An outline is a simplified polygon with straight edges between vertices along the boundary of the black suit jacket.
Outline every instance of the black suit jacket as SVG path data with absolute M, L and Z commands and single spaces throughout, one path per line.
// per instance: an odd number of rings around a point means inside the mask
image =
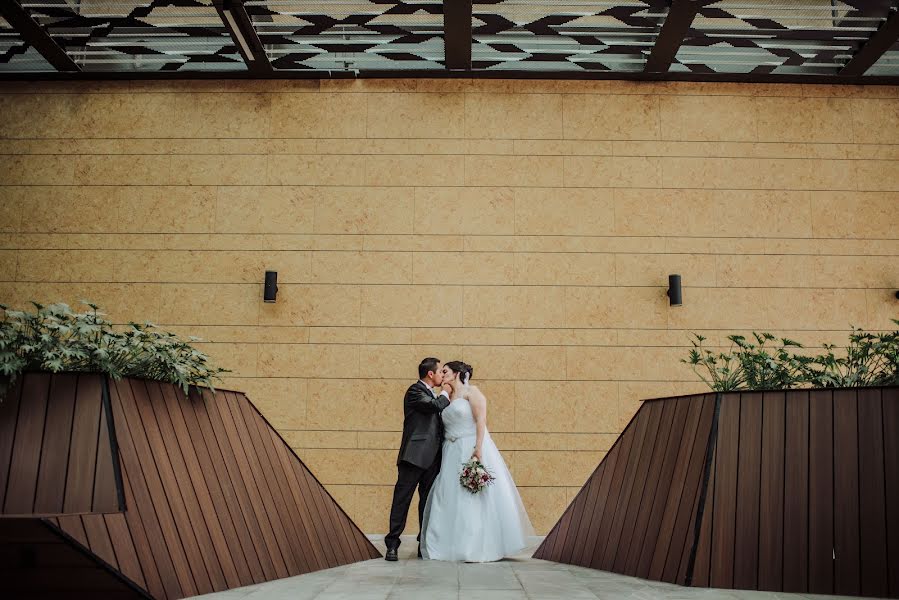
M 404 419 L 402 440 L 396 464 L 404 462 L 426 469 L 432 465 L 440 449 L 443 438 L 443 426 L 439 413 L 449 405 L 449 401 L 444 395 L 439 395 L 434 399 L 426 385 L 419 381 L 409 387 L 404 398 Z

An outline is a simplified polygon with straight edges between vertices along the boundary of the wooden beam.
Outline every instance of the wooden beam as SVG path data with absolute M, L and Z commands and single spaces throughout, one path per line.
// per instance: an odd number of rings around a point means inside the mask
M 672 0 L 671 6 L 644 68 L 644 73 L 666 73 L 674 60 L 679 49 L 694 20 L 700 9 L 707 2 L 696 0 Z
M 862 76 L 883 54 L 899 40 L 899 11 L 893 10 L 881 26 L 840 71 L 838 75 L 844 77 Z
M 472 0 L 443 0 L 444 14 L 445 65 L 448 70 L 470 70 L 472 62 Z
M 5 19 L 21 36 L 26 43 L 34 48 L 53 66 L 59 71 L 72 72 L 81 72 L 80 68 L 67 54 L 30 15 L 21 5 L 18 0 L 0 0 L 0 13 Z
M 271 74 L 273 70 L 260 39 L 241 0 L 213 0 L 216 9 L 230 35 L 247 66 L 249 72 L 257 74 Z

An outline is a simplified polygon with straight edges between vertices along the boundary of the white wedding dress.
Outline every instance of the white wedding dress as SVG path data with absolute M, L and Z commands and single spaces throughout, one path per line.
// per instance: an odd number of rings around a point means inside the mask
M 441 467 L 426 502 L 420 543 L 422 556 L 427 559 L 452 561 L 485 562 L 495 561 L 518 553 L 527 546 L 527 536 L 533 536 L 534 532 L 510 473 L 490 435 L 486 431 L 482 446 L 481 461 L 496 480 L 476 494 L 472 494 L 461 486 L 459 479 L 462 465 L 470 459 L 476 442 L 476 427 L 469 402 L 462 397 L 453 401 L 441 414 L 445 430 Z

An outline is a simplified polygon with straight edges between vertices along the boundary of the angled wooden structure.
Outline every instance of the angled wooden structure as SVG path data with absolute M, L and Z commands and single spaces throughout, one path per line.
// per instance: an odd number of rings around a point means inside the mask
M 899 387 L 708 394 L 646 401 L 533 556 L 541 558 L 661 581 L 703 587 L 886 597 L 899 597 Z
M 15 592 L 33 597 L 48 595 L 174 599 L 238 587 L 378 557 L 379 553 L 246 397 L 238 392 L 194 390 L 188 398 L 172 384 L 133 379 L 110 381 L 99 374 L 25 374 L 0 405 L 0 530 L 0 581 L 17 580 Z

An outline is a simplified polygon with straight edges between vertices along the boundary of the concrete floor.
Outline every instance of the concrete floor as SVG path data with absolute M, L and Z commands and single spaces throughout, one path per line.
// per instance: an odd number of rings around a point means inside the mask
M 579 567 L 549 562 L 530 558 L 541 538 L 535 538 L 533 546 L 515 557 L 495 563 L 475 564 L 423 561 L 415 558 L 416 544 L 414 537 L 404 538 L 398 563 L 378 559 L 299 576 L 197 597 L 206 600 L 418 600 L 554 600 L 650 600 L 665 599 L 688 600 L 839 600 L 847 597 L 690 588 L 655 582 Z M 383 540 L 372 537 L 379 550 L 384 551 Z

